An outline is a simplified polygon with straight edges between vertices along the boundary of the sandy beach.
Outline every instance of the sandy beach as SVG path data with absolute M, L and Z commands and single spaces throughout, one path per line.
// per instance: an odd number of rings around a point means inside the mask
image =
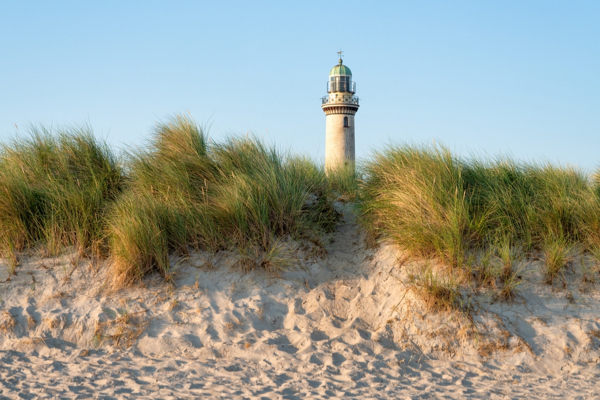
M 171 259 L 176 271 L 172 284 L 151 276 L 142 285 L 119 291 L 110 290 L 104 266 L 69 253 L 57 259 L 42 258 L 34 251 L 22 259 L 16 275 L 7 281 L 7 263 L 0 267 L 0 383 L 0 398 L 233 398 L 293 399 L 298 398 L 541 398 L 594 398 L 600 396 L 600 316 L 600 295 L 595 285 L 583 283 L 577 271 L 566 274 L 566 287 L 544 285 L 535 260 L 523 265 L 523 281 L 514 302 L 497 301 L 489 293 L 474 297 L 472 319 L 458 313 L 431 313 L 406 285 L 407 273 L 415 262 L 390 245 L 369 248 L 351 213 L 346 213 L 336 232 L 327 238 L 326 255 L 306 246 L 289 246 L 297 265 L 277 277 L 259 270 L 244 273 L 236 266 L 237 256 L 223 251 L 213 256 L 195 253 L 188 257 Z

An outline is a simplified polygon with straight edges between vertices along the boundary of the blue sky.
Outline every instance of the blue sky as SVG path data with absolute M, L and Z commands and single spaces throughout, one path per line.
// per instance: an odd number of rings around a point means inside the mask
M 0 2 L 0 141 L 26 132 L 28 123 L 56 126 L 89 122 L 96 134 L 119 148 L 143 144 L 156 122 L 176 113 L 188 113 L 201 124 L 210 126 L 210 135 L 217 140 L 228 134 L 253 133 L 277 145 L 321 160 L 324 155 L 325 116 L 320 106 L 330 68 L 337 63 L 337 50 L 344 49 L 344 61 L 352 70 L 362 104 L 356 116 L 357 157 L 362 158 L 389 142 L 440 142 L 463 154 L 510 154 L 522 160 L 549 160 L 593 170 L 600 166 L 600 1 L 391 1 L 387 2 L 171 1 L 15 1 Z

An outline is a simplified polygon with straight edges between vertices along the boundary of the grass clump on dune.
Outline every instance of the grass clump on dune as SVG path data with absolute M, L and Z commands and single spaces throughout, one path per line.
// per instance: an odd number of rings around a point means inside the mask
M 362 174 L 360 165 L 351 164 L 327 171 L 327 185 L 330 192 L 337 196 L 337 201 L 348 202 L 355 202 L 359 189 L 359 181 Z
M 210 143 L 201 129 L 190 119 L 179 116 L 158 125 L 148 148 L 134 151 L 129 156 L 130 179 L 127 193 L 116 203 L 109 222 L 110 250 L 115 259 L 114 274 L 118 282 L 128 282 L 138 279 L 155 270 L 166 276 L 170 274 L 169 253 L 176 251 L 185 253 L 191 249 L 214 251 L 222 249 L 236 249 L 245 254 L 257 254 L 266 259 L 282 259 L 274 247 L 280 248 L 281 239 L 288 237 L 296 238 L 313 236 L 319 232 L 332 229 L 337 217 L 327 196 L 327 188 L 324 173 L 305 159 L 287 156 L 253 138 L 246 137 L 230 138 L 221 143 Z M 276 263 L 266 261 L 255 263 L 277 269 Z
M 463 166 L 447 150 L 440 148 L 391 147 L 381 153 L 376 153 L 372 160 L 364 165 L 367 178 L 361 188 L 361 207 L 362 215 L 367 227 L 374 233 L 388 237 L 414 254 L 427 257 L 436 256 L 454 265 L 462 264 L 465 247 L 474 233 L 478 231 L 480 222 L 469 218 L 468 200 L 465 193 L 462 172 Z
M 95 139 L 90 128 L 84 126 L 61 129 L 54 133 L 42 127 L 32 127 L 29 136 L 15 139 L 8 143 L 0 145 L 0 246 L 4 254 L 16 261 L 16 253 L 37 243 L 43 243 L 49 255 L 56 255 L 63 247 L 74 245 L 81 254 L 90 250 L 100 252 L 104 231 L 104 219 L 108 206 L 122 190 L 123 174 L 116 157 L 106 144 Z
M 443 146 L 391 146 L 375 155 L 364 165 L 367 178 L 362 186 L 360 206 L 363 221 L 371 232 L 392 240 L 415 255 L 438 258 L 452 267 L 468 270 L 485 260 L 485 256 L 473 257 L 474 253 L 489 254 L 504 267 L 481 270 L 486 274 L 494 270 L 492 280 L 499 279 L 514 288 L 515 282 L 510 253 L 517 249 L 526 253 L 538 252 L 547 263 L 546 272 L 547 282 L 551 282 L 564 267 L 569 249 L 576 245 L 593 251 L 600 243 L 600 205 L 595 186 L 585 174 L 573 168 L 562 168 L 547 164 L 524 164 L 505 158 L 493 161 L 469 160 L 454 156 Z M 509 289 L 502 296 L 509 298 L 515 294 Z

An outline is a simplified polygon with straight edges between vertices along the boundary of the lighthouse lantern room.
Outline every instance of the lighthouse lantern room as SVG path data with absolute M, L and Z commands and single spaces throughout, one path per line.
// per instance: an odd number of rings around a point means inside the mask
M 356 95 L 356 84 L 352 80 L 352 72 L 343 62 L 339 51 L 340 56 L 339 63 L 331 69 L 327 86 L 328 95 L 322 98 L 322 108 L 326 115 L 326 153 L 325 166 L 327 173 L 341 169 L 345 169 L 354 172 L 355 154 L 355 130 L 354 117 L 359 107 L 359 99 Z

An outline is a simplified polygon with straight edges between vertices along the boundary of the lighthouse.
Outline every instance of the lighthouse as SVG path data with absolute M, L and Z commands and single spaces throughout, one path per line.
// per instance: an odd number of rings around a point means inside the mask
M 342 53 L 339 51 L 340 56 L 339 63 L 331 69 L 327 86 L 327 96 L 322 97 L 322 108 L 326 115 L 326 147 L 325 168 L 327 173 L 343 169 L 354 172 L 355 154 L 355 130 L 354 117 L 359 107 L 359 99 L 356 95 L 356 84 L 352 80 L 351 70 L 343 64 Z

